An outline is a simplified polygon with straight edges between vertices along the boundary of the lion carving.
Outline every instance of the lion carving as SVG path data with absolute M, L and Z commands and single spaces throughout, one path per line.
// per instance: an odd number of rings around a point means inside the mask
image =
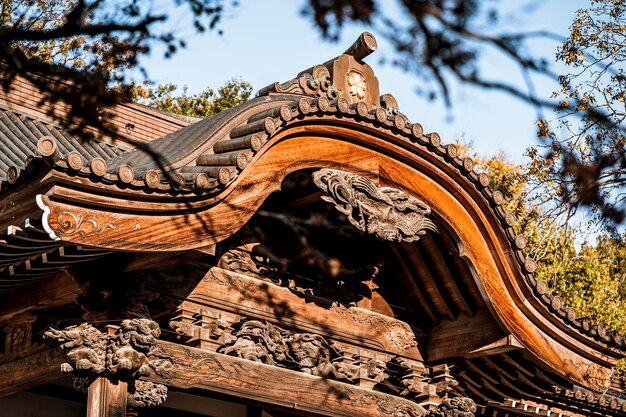
M 113 374 L 124 373 L 135 378 L 148 375 L 150 367 L 147 355 L 155 344 L 160 333 L 159 327 L 157 323 L 148 319 L 141 318 L 137 319 L 124 320 L 121 324 L 120 328 L 111 338 L 107 351 L 107 367 L 109 372 Z
M 156 367 L 163 366 L 160 360 L 155 360 L 151 363 L 148 357 L 156 344 L 160 333 L 159 325 L 150 319 L 142 318 L 124 320 L 113 334 L 103 333 L 88 323 L 68 327 L 62 331 L 50 327 L 44 334 L 45 338 L 60 343 L 68 362 L 61 365 L 62 372 L 73 374 L 75 388 L 85 391 L 89 384 L 92 376 L 96 374 L 113 375 L 117 378 L 128 382 L 131 391 L 129 398 L 130 403 L 136 406 L 153 406 L 161 404 L 167 398 L 167 386 L 138 380 L 142 376 L 148 376 L 152 364 Z
M 44 334 L 45 338 L 54 340 L 61 343 L 61 348 L 69 351 L 65 354 L 68 362 L 61 364 L 61 372 L 68 373 L 76 372 L 80 374 L 89 372 L 99 374 L 105 371 L 107 336 L 88 323 L 83 323 L 79 325 L 70 326 L 63 330 L 57 330 L 53 328 L 49 328 Z

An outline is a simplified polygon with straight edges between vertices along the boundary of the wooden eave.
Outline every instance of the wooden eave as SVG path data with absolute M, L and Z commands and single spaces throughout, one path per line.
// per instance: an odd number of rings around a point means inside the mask
M 528 318 L 537 331 L 549 333 L 555 344 L 566 346 L 579 355 L 601 360 L 604 365 L 586 364 L 590 368 L 607 369 L 619 352 L 611 350 L 610 340 L 593 340 L 568 327 L 558 314 L 554 314 L 543 304 L 537 283 L 529 272 L 523 270 L 531 265 L 522 254 L 523 238 L 513 235 L 507 223 L 508 217 L 500 208 L 501 201 L 498 196 L 480 185 L 480 177 L 467 169 L 469 164 L 457 158 L 453 145 L 443 146 L 427 136 L 414 137 L 406 124 L 403 130 L 386 120 L 381 122 L 374 118 L 361 118 L 356 114 L 331 114 L 330 109 L 326 112 L 316 111 L 282 122 L 244 169 L 219 192 L 202 194 L 171 193 L 163 195 L 128 192 L 115 184 L 100 183 L 94 186 L 90 181 L 72 181 L 70 172 L 55 171 L 59 184 L 43 197 L 43 204 L 51 210 L 43 219 L 47 229 L 64 242 L 120 250 L 185 250 L 210 246 L 230 236 L 246 222 L 270 193 L 279 190 L 281 181 L 288 173 L 301 169 L 329 167 L 339 167 L 364 173 L 384 185 L 391 185 L 418 196 L 431 204 L 433 211 L 457 233 L 469 225 L 458 223 L 447 207 L 435 210 L 437 204 L 430 200 L 424 183 L 437 186 L 447 199 L 462 200 L 459 209 L 471 209 L 464 214 L 473 224 L 484 245 L 483 254 L 475 253 L 469 263 L 475 268 L 487 300 L 506 329 L 513 331 L 522 344 L 528 343 L 525 324 L 515 331 L 511 316 L 520 314 Z M 484 288 L 493 284 L 479 270 L 481 258 L 498 254 L 491 273 L 501 278 L 498 288 Z M 498 297 L 508 297 L 518 313 L 498 311 L 500 302 Z M 67 223 L 70 213 L 80 213 L 84 222 Z M 197 148 L 196 155 L 206 154 L 212 146 L 208 143 L 205 148 Z M 422 183 L 412 182 L 417 170 L 423 176 Z M 578 367 L 573 367 L 572 372 L 579 373 L 580 383 L 585 382 Z M 560 364 L 555 369 L 568 369 L 572 364 Z M 457 237 L 465 247 L 464 238 Z M 162 228 L 165 221 L 170 227 Z M 184 160 L 194 160 L 186 155 Z

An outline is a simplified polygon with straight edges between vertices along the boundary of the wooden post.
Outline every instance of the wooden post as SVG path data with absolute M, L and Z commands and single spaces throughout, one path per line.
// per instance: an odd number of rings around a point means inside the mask
M 91 383 L 88 389 L 87 412 L 87 417 L 126 417 L 127 399 L 127 383 L 117 380 L 110 380 L 105 377 L 99 377 Z

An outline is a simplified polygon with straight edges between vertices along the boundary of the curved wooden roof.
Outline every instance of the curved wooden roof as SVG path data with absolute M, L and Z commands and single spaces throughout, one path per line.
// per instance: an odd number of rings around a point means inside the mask
M 626 353 L 624 337 L 575 314 L 573 310 L 563 308 L 561 298 L 547 295 L 547 284 L 534 278 L 535 263 L 524 255 L 525 238 L 513 232 L 514 216 L 504 211 L 502 193 L 490 190 L 487 174 L 476 174 L 471 158 L 460 159 L 455 145 L 443 145 L 438 133 L 425 133 L 419 123 L 412 123 L 400 111 L 392 95 L 379 95 L 378 83 L 370 67 L 362 61 L 369 48 L 367 38 L 348 53 L 303 72 L 292 80 L 263 88 L 257 98 L 149 143 L 146 147 L 95 161 L 75 150 L 55 159 L 48 158 L 51 168 L 31 177 L 29 185 L 11 189 L 20 208 L 9 209 L 0 219 L 2 225 L 9 228 L 0 247 L 7 252 L 4 265 L 26 269 L 25 262 L 45 264 L 40 256 L 65 248 L 94 251 L 93 257 L 112 251 L 164 252 L 197 249 L 207 250 L 237 232 L 291 173 L 307 169 L 333 168 L 358 173 L 380 185 L 394 187 L 427 203 L 443 237 L 428 241 L 416 251 L 407 247 L 398 255 L 410 269 L 432 281 L 429 290 L 415 295 L 434 321 L 446 316 L 451 321 L 459 319 L 459 314 L 476 315 L 478 303 L 483 303 L 511 343 L 523 348 L 529 361 L 561 378 L 596 391 L 607 390 L 614 362 Z M 489 382 L 476 359 L 466 358 L 466 386 L 475 388 L 474 378 L 483 378 L 496 394 L 515 382 L 508 379 Z M 29 239 L 36 233 L 43 247 L 23 245 L 28 255 L 18 256 L 9 250 L 9 236 L 17 230 Z M 430 275 L 418 272 L 431 267 L 422 259 L 439 257 L 457 265 Z M 506 358 L 486 366 L 504 369 Z M 460 282 L 454 271 L 461 271 L 471 284 Z M 43 273 L 27 275 L 33 279 L 45 277 Z M 30 233 L 24 224 L 37 225 Z

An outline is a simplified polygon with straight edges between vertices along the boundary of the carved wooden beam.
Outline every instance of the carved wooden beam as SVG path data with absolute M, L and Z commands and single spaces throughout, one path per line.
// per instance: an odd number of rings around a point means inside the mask
M 217 329 L 224 325 L 211 326 L 202 324 L 202 320 L 194 319 L 195 315 L 202 315 L 202 310 L 222 312 L 222 319 L 232 324 L 242 317 L 248 317 L 323 335 L 337 342 L 362 348 L 422 361 L 415 336 L 409 325 L 399 320 L 356 307 L 347 307 L 340 304 L 333 304 L 327 308 L 318 306 L 312 301 L 288 288 L 278 286 L 262 280 L 216 267 L 211 269 L 190 293 L 180 307 L 179 315 L 173 319 L 170 324 L 178 333 L 199 341 L 194 343 L 212 343 L 211 338 L 218 342 L 216 334 L 203 336 L 203 328 L 215 327 Z
M 62 348 L 50 349 L 0 366 L 0 396 L 9 394 L 58 379 L 63 369 L 78 377 L 79 381 L 88 385 L 90 417 L 107 416 L 126 402 L 136 407 L 155 405 L 166 397 L 166 385 L 182 389 L 195 388 L 228 395 L 283 408 L 325 415 L 344 416 L 418 417 L 428 415 L 433 417 L 446 415 L 445 410 L 456 407 L 460 410 L 458 415 L 472 417 L 473 402 L 468 399 L 445 399 L 436 410 L 428 412 L 418 404 L 407 399 L 318 376 L 164 341 L 155 341 L 147 352 L 137 349 L 142 340 L 146 341 L 146 332 L 135 333 L 119 331 L 110 335 L 93 332 L 86 324 L 55 332 L 57 340 L 64 337 L 67 354 L 63 354 Z M 99 344 L 103 340 L 114 347 L 103 357 Z M 120 339 L 128 340 L 129 344 L 115 345 Z M 131 374 L 142 379 L 128 378 Z M 64 356 L 69 361 L 63 364 Z
M 151 381 L 182 389 L 199 389 L 239 397 L 258 403 L 264 403 L 294 411 L 336 416 L 400 417 L 437 416 L 457 415 L 464 417 L 473 416 L 474 404 L 469 398 L 445 400 L 435 411 L 429 412 L 419 405 L 406 399 L 317 376 L 310 375 L 260 363 L 159 340 L 157 347 L 152 351 L 152 356 L 161 360 L 160 366 L 151 368 L 150 375 L 146 378 Z
M 2 364 L 0 364 L 0 397 L 8 395 L 56 380 L 62 376 L 60 372 L 60 367 L 64 359 L 63 351 L 59 348 L 46 350 Z

